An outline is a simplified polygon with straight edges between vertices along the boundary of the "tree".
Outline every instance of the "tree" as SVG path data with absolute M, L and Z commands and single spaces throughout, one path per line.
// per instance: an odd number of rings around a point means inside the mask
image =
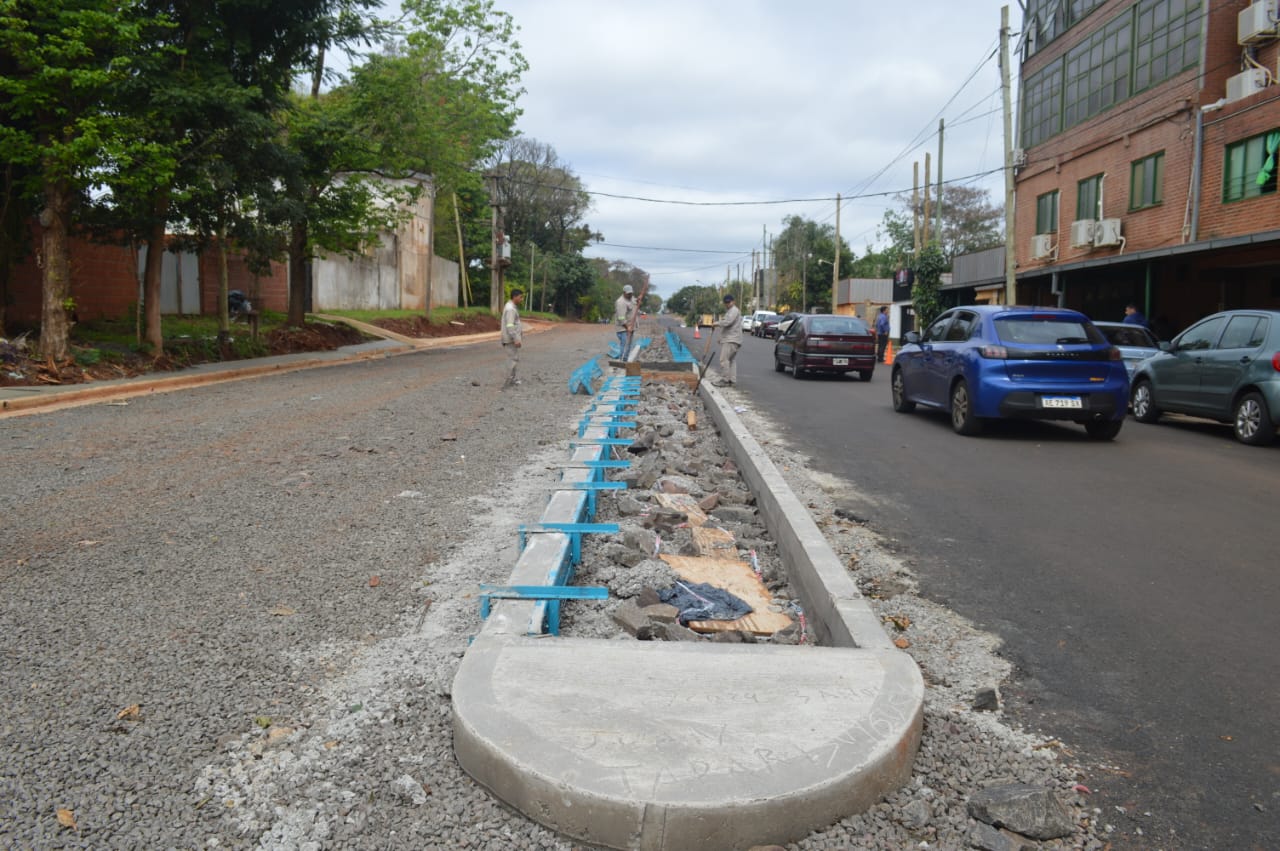
M 825 312 L 832 312 L 832 267 L 835 251 L 835 231 L 832 225 L 822 225 L 799 216 L 789 216 L 783 220 L 784 228 L 775 239 L 775 263 L 779 279 L 779 304 L 789 305 L 792 309 Z M 839 278 L 849 277 L 855 262 L 854 254 L 841 238 Z
M 109 173 L 132 164 L 159 175 L 171 171 L 177 147 L 153 141 L 135 114 L 121 108 L 115 97 L 136 77 L 144 48 L 169 27 L 166 19 L 133 3 L 121 4 L 113 0 L 43 0 L 39 4 L 13 0 L 0 0 L 0 52 L 5 72 L 0 78 L 0 146 L 9 161 L 23 169 L 23 191 L 42 199 L 43 259 L 41 350 L 45 357 L 58 362 L 68 357 L 70 263 L 69 237 L 78 206 L 91 186 L 101 183 Z
M 947 268 L 948 262 L 941 249 L 935 244 L 931 243 L 920 252 L 913 267 L 914 271 L 914 283 L 912 289 L 912 302 L 919 328 L 924 329 L 942 312 L 942 306 L 939 293 L 942 272 Z
M 946 268 L 950 268 L 956 256 L 997 246 L 1003 244 L 1003 208 L 992 204 L 986 189 L 956 184 L 946 187 L 943 198 L 942 215 L 942 239 L 939 243 L 933 230 L 934 220 L 930 221 L 930 242 L 939 244 Z M 886 240 L 885 248 L 877 249 L 868 246 L 865 254 L 854 266 L 859 277 L 890 277 L 898 270 L 911 265 L 915 239 L 911 197 L 902 194 L 898 198 L 899 210 L 886 210 L 876 240 Z

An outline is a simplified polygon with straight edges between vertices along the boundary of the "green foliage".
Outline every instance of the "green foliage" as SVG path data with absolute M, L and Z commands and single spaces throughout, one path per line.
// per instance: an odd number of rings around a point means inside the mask
M 918 255 L 914 269 L 915 280 L 912 289 L 912 300 L 918 328 L 922 329 L 926 327 L 941 313 L 943 308 L 940 297 L 939 288 L 942 273 L 948 268 L 948 261 L 940 248 L 935 244 L 930 244 Z
M 791 216 L 784 219 L 785 229 L 774 239 L 775 263 L 779 278 L 778 302 L 780 306 L 789 306 L 794 310 L 806 309 L 811 312 L 831 312 L 833 268 L 836 245 L 834 225 L 820 225 L 816 222 L 799 216 Z M 855 263 L 855 255 L 841 238 L 840 278 L 852 277 Z
M 78 348 L 72 347 L 73 360 L 82 367 L 95 365 L 102 360 L 102 353 L 99 349 L 93 348 Z

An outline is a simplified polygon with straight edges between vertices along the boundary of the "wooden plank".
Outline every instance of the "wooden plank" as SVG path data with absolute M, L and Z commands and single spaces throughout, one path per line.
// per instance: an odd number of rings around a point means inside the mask
M 691 530 L 694 545 L 697 549 L 697 554 L 706 557 L 732 559 L 736 558 L 735 539 L 730 532 L 713 526 L 693 526 Z
M 697 504 L 697 500 L 689 494 L 674 494 L 656 493 L 655 498 L 660 505 L 687 514 L 689 526 L 701 526 L 706 524 L 708 517 Z
M 697 429 L 697 415 L 695 410 L 689 410 L 686 415 L 687 428 L 692 431 Z
M 692 621 L 687 625 L 696 632 L 707 633 L 736 630 L 746 631 L 756 635 L 771 635 L 789 626 L 793 622 L 787 614 L 768 610 L 772 599 L 769 592 L 747 563 L 734 560 L 668 555 L 661 556 L 681 578 L 689 581 L 706 583 L 734 594 L 753 608 L 753 612 L 734 621 Z

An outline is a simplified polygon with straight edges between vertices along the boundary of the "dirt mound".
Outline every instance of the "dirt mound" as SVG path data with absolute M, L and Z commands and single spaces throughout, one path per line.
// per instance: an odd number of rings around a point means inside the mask
M 278 328 L 261 335 L 261 348 L 248 353 L 213 339 L 203 340 L 181 339 L 166 340 L 166 350 L 159 358 L 124 347 L 107 345 L 96 347 L 72 344 L 72 358 L 61 363 L 39 359 L 37 343 L 18 345 L 11 343 L 0 344 L 0 386 L 64 385 L 133 377 L 156 372 L 172 372 L 203 363 L 239 360 L 255 357 L 330 350 L 366 341 L 365 335 L 347 325 L 312 322 L 300 328 Z M 236 337 L 244 336 L 237 325 Z
M 498 317 L 486 315 L 472 315 L 442 323 L 432 323 L 424 316 L 419 316 L 395 319 L 389 318 L 378 319 L 372 324 L 408 337 L 423 338 L 457 336 L 499 331 L 500 327 Z

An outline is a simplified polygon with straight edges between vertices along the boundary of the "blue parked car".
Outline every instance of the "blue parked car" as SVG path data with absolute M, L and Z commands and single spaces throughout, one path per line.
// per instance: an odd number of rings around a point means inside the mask
M 954 431 L 965 436 L 980 433 L 985 419 L 1004 418 L 1072 421 L 1083 424 L 1090 439 L 1111 440 L 1121 431 L 1128 405 L 1129 378 L 1119 350 L 1109 342 L 1084 314 L 1067 309 L 995 305 L 957 307 L 944 312 L 921 335 L 911 331 L 894 361 L 891 381 L 894 410 L 905 413 L 920 405 L 948 411 Z

